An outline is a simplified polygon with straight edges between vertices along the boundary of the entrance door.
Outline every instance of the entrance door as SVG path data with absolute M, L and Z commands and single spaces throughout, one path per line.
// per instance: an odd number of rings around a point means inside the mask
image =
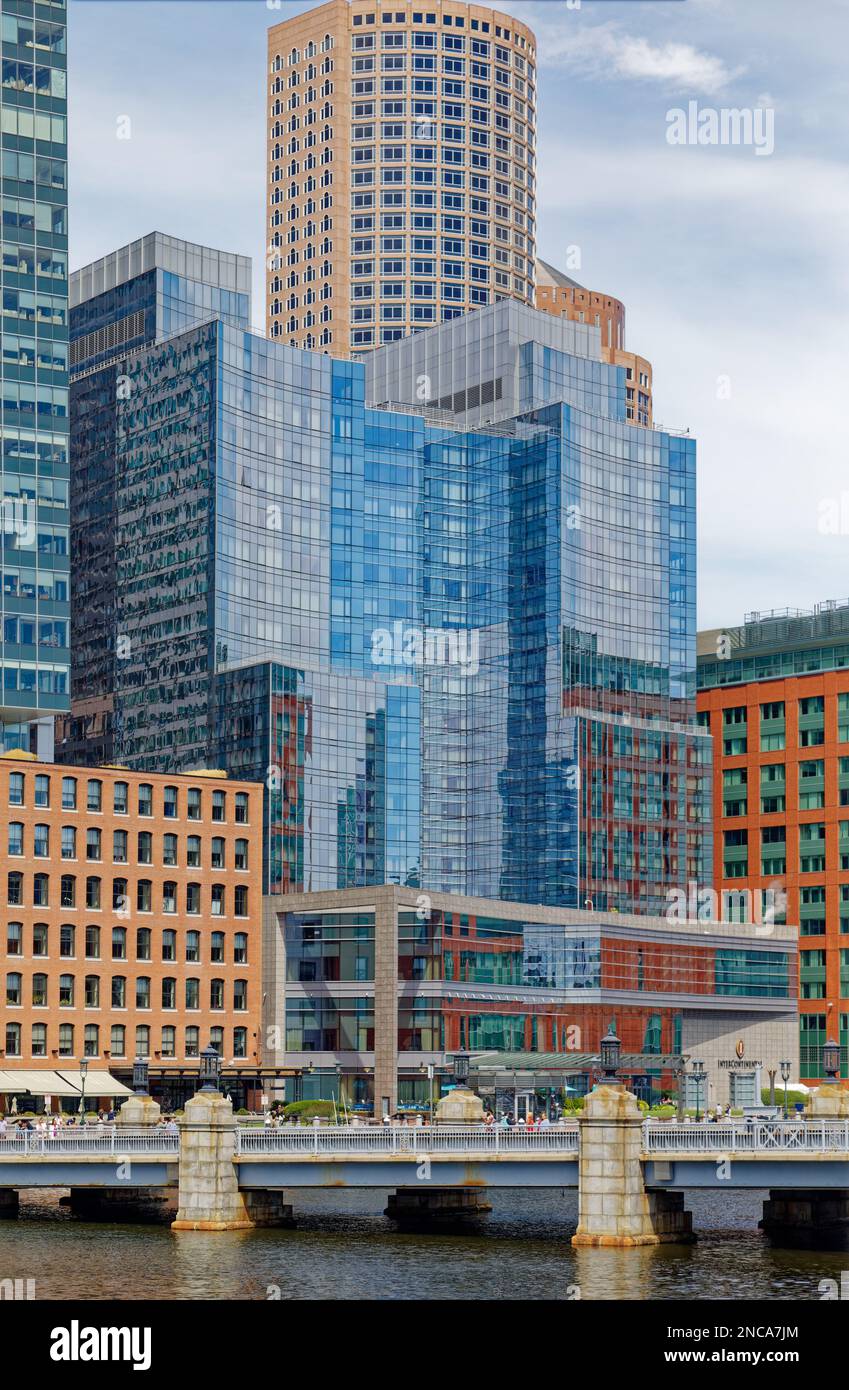
M 534 1091 L 525 1091 L 523 1092 L 517 1092 L 515 1096 L 514 1118 L 517 1122 L 520 1118 L 527 1121 L 528 1117 L 534 1113 Z

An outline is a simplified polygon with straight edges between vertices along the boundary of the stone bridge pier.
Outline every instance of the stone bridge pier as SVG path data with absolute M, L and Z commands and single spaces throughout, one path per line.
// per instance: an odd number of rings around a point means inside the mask
M 251 1229 L 257 1226 L 292 1225 L 292 1207 L 284 1202 L 282 1191 L 239 1191 L 237 1171 L 234 1164 L 236 1124 L 231 1102 L 214 1090 L 202 1090 L 187 1102 L 180 1130 L 180 1146 L 178 1211 L 171 1225 L 171 1230 L 220 1231 Z
M 629 1247 L 693 1241 L 691 1213 L 685 1211 L 683 1193 L 649 1189 L 645 1187 L 642 1160 L 642 1116 L 636 1098 L 621 1085 L 602 1084 L 587 1095 L 580 1123 L 579 1178 L 579 1223 L 572 1241 L 573 1246 Z

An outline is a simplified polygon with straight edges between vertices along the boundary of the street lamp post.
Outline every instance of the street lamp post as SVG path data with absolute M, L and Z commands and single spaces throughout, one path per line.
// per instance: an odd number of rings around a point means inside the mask
M 616 1034 L 612 1021 L 607 1032 L 601 1040 L 600 1047 L 601 1068 L 603 1073 L 597 1084 L 602 1085 L 615 1085 L 620 1084 L 617 1075 L 621 1059 L 621 1041 Z
M 81 1117 L 81 1122 L 85 1124 L 85 1084 L 88 1065 L 88 1061 L 84 1056 L 80 1061 L 81 1090 L 80 1094 L 79 1113 Z
M 200 1057 L 199 1078 L 201 1082 L 201 1091 L 216 1091 L 220 1089 L 219 1083 L 220 1077 L 220 1057 L 216 1049 L 210 1046 L 202 1051 Z
M 702 1083 L 706 1078 L 706 1071 L 704 1063 L 700 1060 L 696 1060 L 693 1064 L 691 1073 L 696 1086 L 696 1121 L 699 1122 L 701 1118 L 700 1108 L 701 1088 Z
M 840 1047 L 838 1042 L 830 1038 L 823 1047 L 823 1067 L 830 1084 L 838 1079 L 840 1067 Z
M 133 1090 L 136 1095 L 147 1097 L 149 1094 L 149 1064 L 147 1059 L 138 1056 L 134 1059 L 132 1078 Z
M 786 1122 L 788 1114 L 787 1087 L 791 1072 L 791 1064 L 789 1060 L 782 1060 L 780 1063 L 780 1070 L 784 1088 L 784 1093 L 783 1116 Z

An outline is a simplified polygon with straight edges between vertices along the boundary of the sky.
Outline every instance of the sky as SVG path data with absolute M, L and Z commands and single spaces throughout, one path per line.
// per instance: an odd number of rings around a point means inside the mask
M 653 362 L 655 422 L 691 432 L 699 442 L 699 626 L 731 626 L 752 611 L 811 608 L 821 600 L 849 600 L 849 348 L 849 67 L 849 0 L 526 0 L 502 8 L 532 26 L 538 37 L 538 254 L 588 286 L 625 302 L 627 346 Z M 254 323 L 263 327 L 266 30 L 311 5 L 257 0 L 69 0 L 71 264 L 75 268 L 155 229 L 254 257 Z M 692 111 L 706 121 L 728 109 L 759 112 L 762 154 L 753 144 L 670 144 L 675 111 Z

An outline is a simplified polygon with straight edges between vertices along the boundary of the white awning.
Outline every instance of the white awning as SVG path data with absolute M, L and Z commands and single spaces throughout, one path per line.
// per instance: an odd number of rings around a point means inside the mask
M 0 1093 L 11 1094 L 29 1093 L 34 1096 L 80 1096 L 82 1092 L 82 1080 L 80 1071 L 71 1070 L 60 1072 L 49 1070 L 5 1070 L 0 1071 Z M 92 1071 L 87 1072 L 85 1083 L 85 1096 L 94 1100 L 101 1098 L 132 1095 L 131 1089 L 115 1079 L 108 1071 Z

